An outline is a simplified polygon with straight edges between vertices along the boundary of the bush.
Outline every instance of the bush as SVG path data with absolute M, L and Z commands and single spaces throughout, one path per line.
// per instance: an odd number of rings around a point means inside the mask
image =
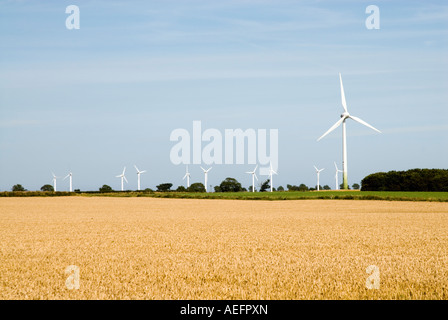
M 157 190 L 155 191 L 164 192 L 170 191 L 170 190 L 173 185 L 172 183 L 162 183 L 164 184 L 157 185 Z
M 113 190 L 110 186 L 106 185 L 103 185 L 103 186 L 99 188 L 99 192 L 104 193 L 113 192 Z
M 238 192 L 242 191 L 242 185 L 237 180 L 233 178 L 227 177 L 226 179 L 222 181 L 219 187 L 220 192 Z
M 48 192 L 52 192 L 54 191 L 54 187 L 52 185 L 48 184 L 45 185 L 40 188 L 41 191 Z
M 187 189 L 183 186 L 177 186 L 179 187 L 175 190 L 178 192 L 186 192 Z
M 188 192 L 206 192 L 204 185 L 201 183 L 192 183 L 187 189 Z
M 14 191 L 27 191 L 21 184 L 17 184 L 13 186 L 11 190 Z

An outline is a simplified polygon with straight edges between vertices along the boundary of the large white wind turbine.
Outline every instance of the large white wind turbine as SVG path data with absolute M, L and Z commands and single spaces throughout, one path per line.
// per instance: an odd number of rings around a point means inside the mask
M 70 171 L 68 175 L 62 179 L 64 180 L 69 177 L 69 188 L 70 192 L 73 192 L 72 183 L 72 172 Z
M 252 174 L 252 192 L 255 192 L 255 180 L 256 178 L 258 182 L 258 179 L 256 175 L 256 170 L 258 166 L 257 164 L 253 171 L 247 172 L 245 173 Z
M 56 189 L 57 184 L 56 183 L 57 178 L 60 178 L 56 176 L 55 175 L 52 171 L 53 180 L 52 178 L 54 189 L 54 191 L 58 191 Z
M 319 187 L 319 182 L 320 172 L 324 170 L 324 168 L 320 169 L 319 169 L 315 166 L 313 167 L 315 168 L 317 175 L 317 190 L 318 192 L 320 188 Z
M 121 191 L 124 191 L 124 181 L 125 179 L 126 183 L 128 183 L 127 178 L 126 180 L 125 173 L 126 167 L 124 167 L 124 169 L 121 175 L 117 175 L 116 177 L 120 177 L 121 179 Z
M 274 171 L 272 167 L 272 165 L 270 162 L 269 176 L 270 174 L 270 190 L 271 188 L 270 192 L 273 192 L 273 174 L 277 174 L 278 173 Z
M 208 173 L 212 168 L 211 166 L 209 169 L 205 170 L 205 169 L 201 167 L 202 171 L 203 169 L 204 175 L 205 189 L 207 193 L 207 187 L 208 177 Z
M 341 93 L 342 104 L 344 111 L 341 115 L 341 119 L 337 121 L 334 125 L 317 140 L 318 141 L 320 140 L 332 131 L 342 124 L 343 151 L 343 189 L 348 189 L 347 160 L 346 136 L 346 120 L 350 118 L 380 133 L 380 131 L 364 121 L 357 117 L 350 115 L 348 111 L 343 86 L 341 74 L 339 73 Z
M 143 173 L 147 172 L 146 170 L 140 171 L 136 166 L 135 164 L 134 166 L 137 172 L 138 180 L 138 189 L 136 190 L 140 190 L 140 175 Z M 124 176 L 124 171 L 123 174 Z
M 186 173 L 184 177 L 183 176 L 183 181 L 186 177 L 187 179 L 187 188 L 190 187 L 190 173 L 188 171 L 188 164 L 186 168 Z
M 343 171 L 338 169 L 336 162 L 334 162 L 336 171 L 335 176 L 335 180 L 336 186 L 335 190 L 338 190 L 339 188 L 338 180 L 338 176 L 339 172 L 343 172 Z

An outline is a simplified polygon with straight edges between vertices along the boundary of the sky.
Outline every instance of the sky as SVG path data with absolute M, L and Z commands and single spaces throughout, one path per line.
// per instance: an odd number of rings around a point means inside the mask
M 126 165 L 127 189 L 137 189 L 137 177 L 134 165 L 148 172 L 141 176 L 143 188 L 152 188 L 161 183 L 173 183 L 174 188 L 184 184 L 185 165 L 171 163 L 170 150 L 177 143 L 169 140 L 171 132 L 181 127 L 192 133 L 193 121 L 201 121 L 203 130 L 213 128 L 223 133 L 227 129 L 278 129 L 278 175 L 274 175 L 274 187 L 304 184 L 313 187 L 317 182 L 313 165 L 326 169 L 320 173 L 320 184 L 335 187 L 335 162 L 342 168 L 342 129 L 338 128 L 320 141 L 315 141 L 338 120 L 342 111 L 339 78 L 341 72 L 349 112 L 381 130 L 381 134 L 351 120 L 347 120 L 348 181 L 351 186 L 373 172 L 419 168 L 448 168 L 448 3 L 444 1 L 297 1 L 281 0 L 85 1 L 64 1 L 0 0 L 0 191 L 6 191 L 19 182 L 28 190 L 38 190 L 45 184 L 52 184 L 52 172 L 61 177 L 73 171 L 73 188 L 84 190 L 96 190 L 104 184 L 120 190 L 119 176 Z M 253 170 L 254 164 L 213 164 L 208 176 L 209 184 L 216 186 L 227 177 L 237 178 L 245 188 L 251 185 L 251 176 L 244 172 Z M 66 8 L 76 4 L 80 11 L 80 29 L 66 29 Z M 380 29 L 368 29 L 366 7 L 373 4 L 379 8 Z M 189 165 L 192 182 L 203 182 L 204 177 L 199 165 Z M 69 190 L 68 180 L 58 179 L 58 191 Z M 260 181 L 269 177 L 259 175 Z

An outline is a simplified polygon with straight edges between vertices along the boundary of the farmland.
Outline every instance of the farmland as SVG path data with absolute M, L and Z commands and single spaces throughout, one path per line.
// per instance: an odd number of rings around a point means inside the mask
M 144 197 L 28 197 L 26 198 L 0 198 L 0 299 L 448 299 L 448 202 L 412 202 L 325 200 L 301 201 L 254 201 L 175 199 L 163 199 Z M 80 270 L 80 289 L 69 290 L 66 286 L 65 268 L 75 264 Z M 380 273 L 380 289 L 366 289 L 366 267 L 376 265 Z

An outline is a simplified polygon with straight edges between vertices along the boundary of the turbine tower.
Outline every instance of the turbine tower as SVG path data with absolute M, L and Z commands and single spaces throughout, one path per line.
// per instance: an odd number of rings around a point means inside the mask
M 315 166 L 313 167 L 315 168 L 317 175 L 317 191 L 319 191 L 319 180 L 320 172 L 324 170 L 324 168 L 320 169 L 316 169 L 318 168 Z
M 54 191 L 58 191 L 56 189 L 57 184 L 56 183 L 57 178 L 60 178 L 56 176 L 55 175 L 52 171 L 53 180 L 52 178 L 54 189 Z
M 62 179 L 64 180 L 69 177 L 69 188 L 70 192 L 73 192 L 72 183 L 72 172 L 70 171 L 68 175 Z
M 187 188 L 190 187 L 190 173 L 188 171 L 188 164 L 186 167 L 186 173 L 184 177 L 183 176 L 183 181 L 186 177 L 187 179 Z
M 340 172 L 344 172 L 341 170 L 339 170 L 336 164 L 336 162 L 334 162 L 336 170 L 335 176 L 335 180 L 336 186 L 335 190 L 338 190 L 339 189 L 338 178 L 338 173 Z
M 209 169 L 205 170 L 205 169 L 201 167 L 201 169 L 202 169 L 204 173 L 205 190 L 207 193 L 207 187 L 208 173 L 212 168 L 211 166 Z
M 258 166 L 257 164 L 253 171 L 247 172 L 245 173 L 252 174 L 252 192 L 255 192 L 255 180 L 256 178 L 258 182 L 258 179 L 256 175 L 256 170 Z
M 134 166 L 137 172 L 138 180 L 138 189 L 136 190 L 140 190 L 140 175 L 143 173 L 147 172 L 146 170 L 140 171 L 136 166 L 135 164 Z M 124 176 L 124 171 L 123 174 Z
M 270 161 L 270 167 L 269 171 L 270 179 L 270 190 L 271 188 L 270 192 L 273 192 L 273 174 L 277 174 L 277 172 L 276 172 L 272 169 L 272 165 Z
M 350 115 L 348 111 L 343 86 L 341 74 L 339 73 L 341 92 L 342 108 L 343 106 L 344 112 L 340 115 L 341 119 L 336 122 L 332 127 L 319 138 L 316 140 L 319 141 L 320 140 L 332 131 L 342 124 L 342 134 L 343 144 L 342 148 L 343 158 L 343 189 L 348 189 L 348 183 L 347 162 L 347 158 L 346 135 L 346 120 L 350 118 L 351 119 L 364 125 L 380 133 L 380 131 L 364 121 L 357 117 Z
M 124 191 L 124 181 L 125 179 L 126 183 L 128 183 L 127 178 L 126 180 L 125 173 L 126 167 L 124 167 L 124 169 L 121 175 L 117 175 L 116 177 L 120 177 L 121 179 L 121 191 Z

